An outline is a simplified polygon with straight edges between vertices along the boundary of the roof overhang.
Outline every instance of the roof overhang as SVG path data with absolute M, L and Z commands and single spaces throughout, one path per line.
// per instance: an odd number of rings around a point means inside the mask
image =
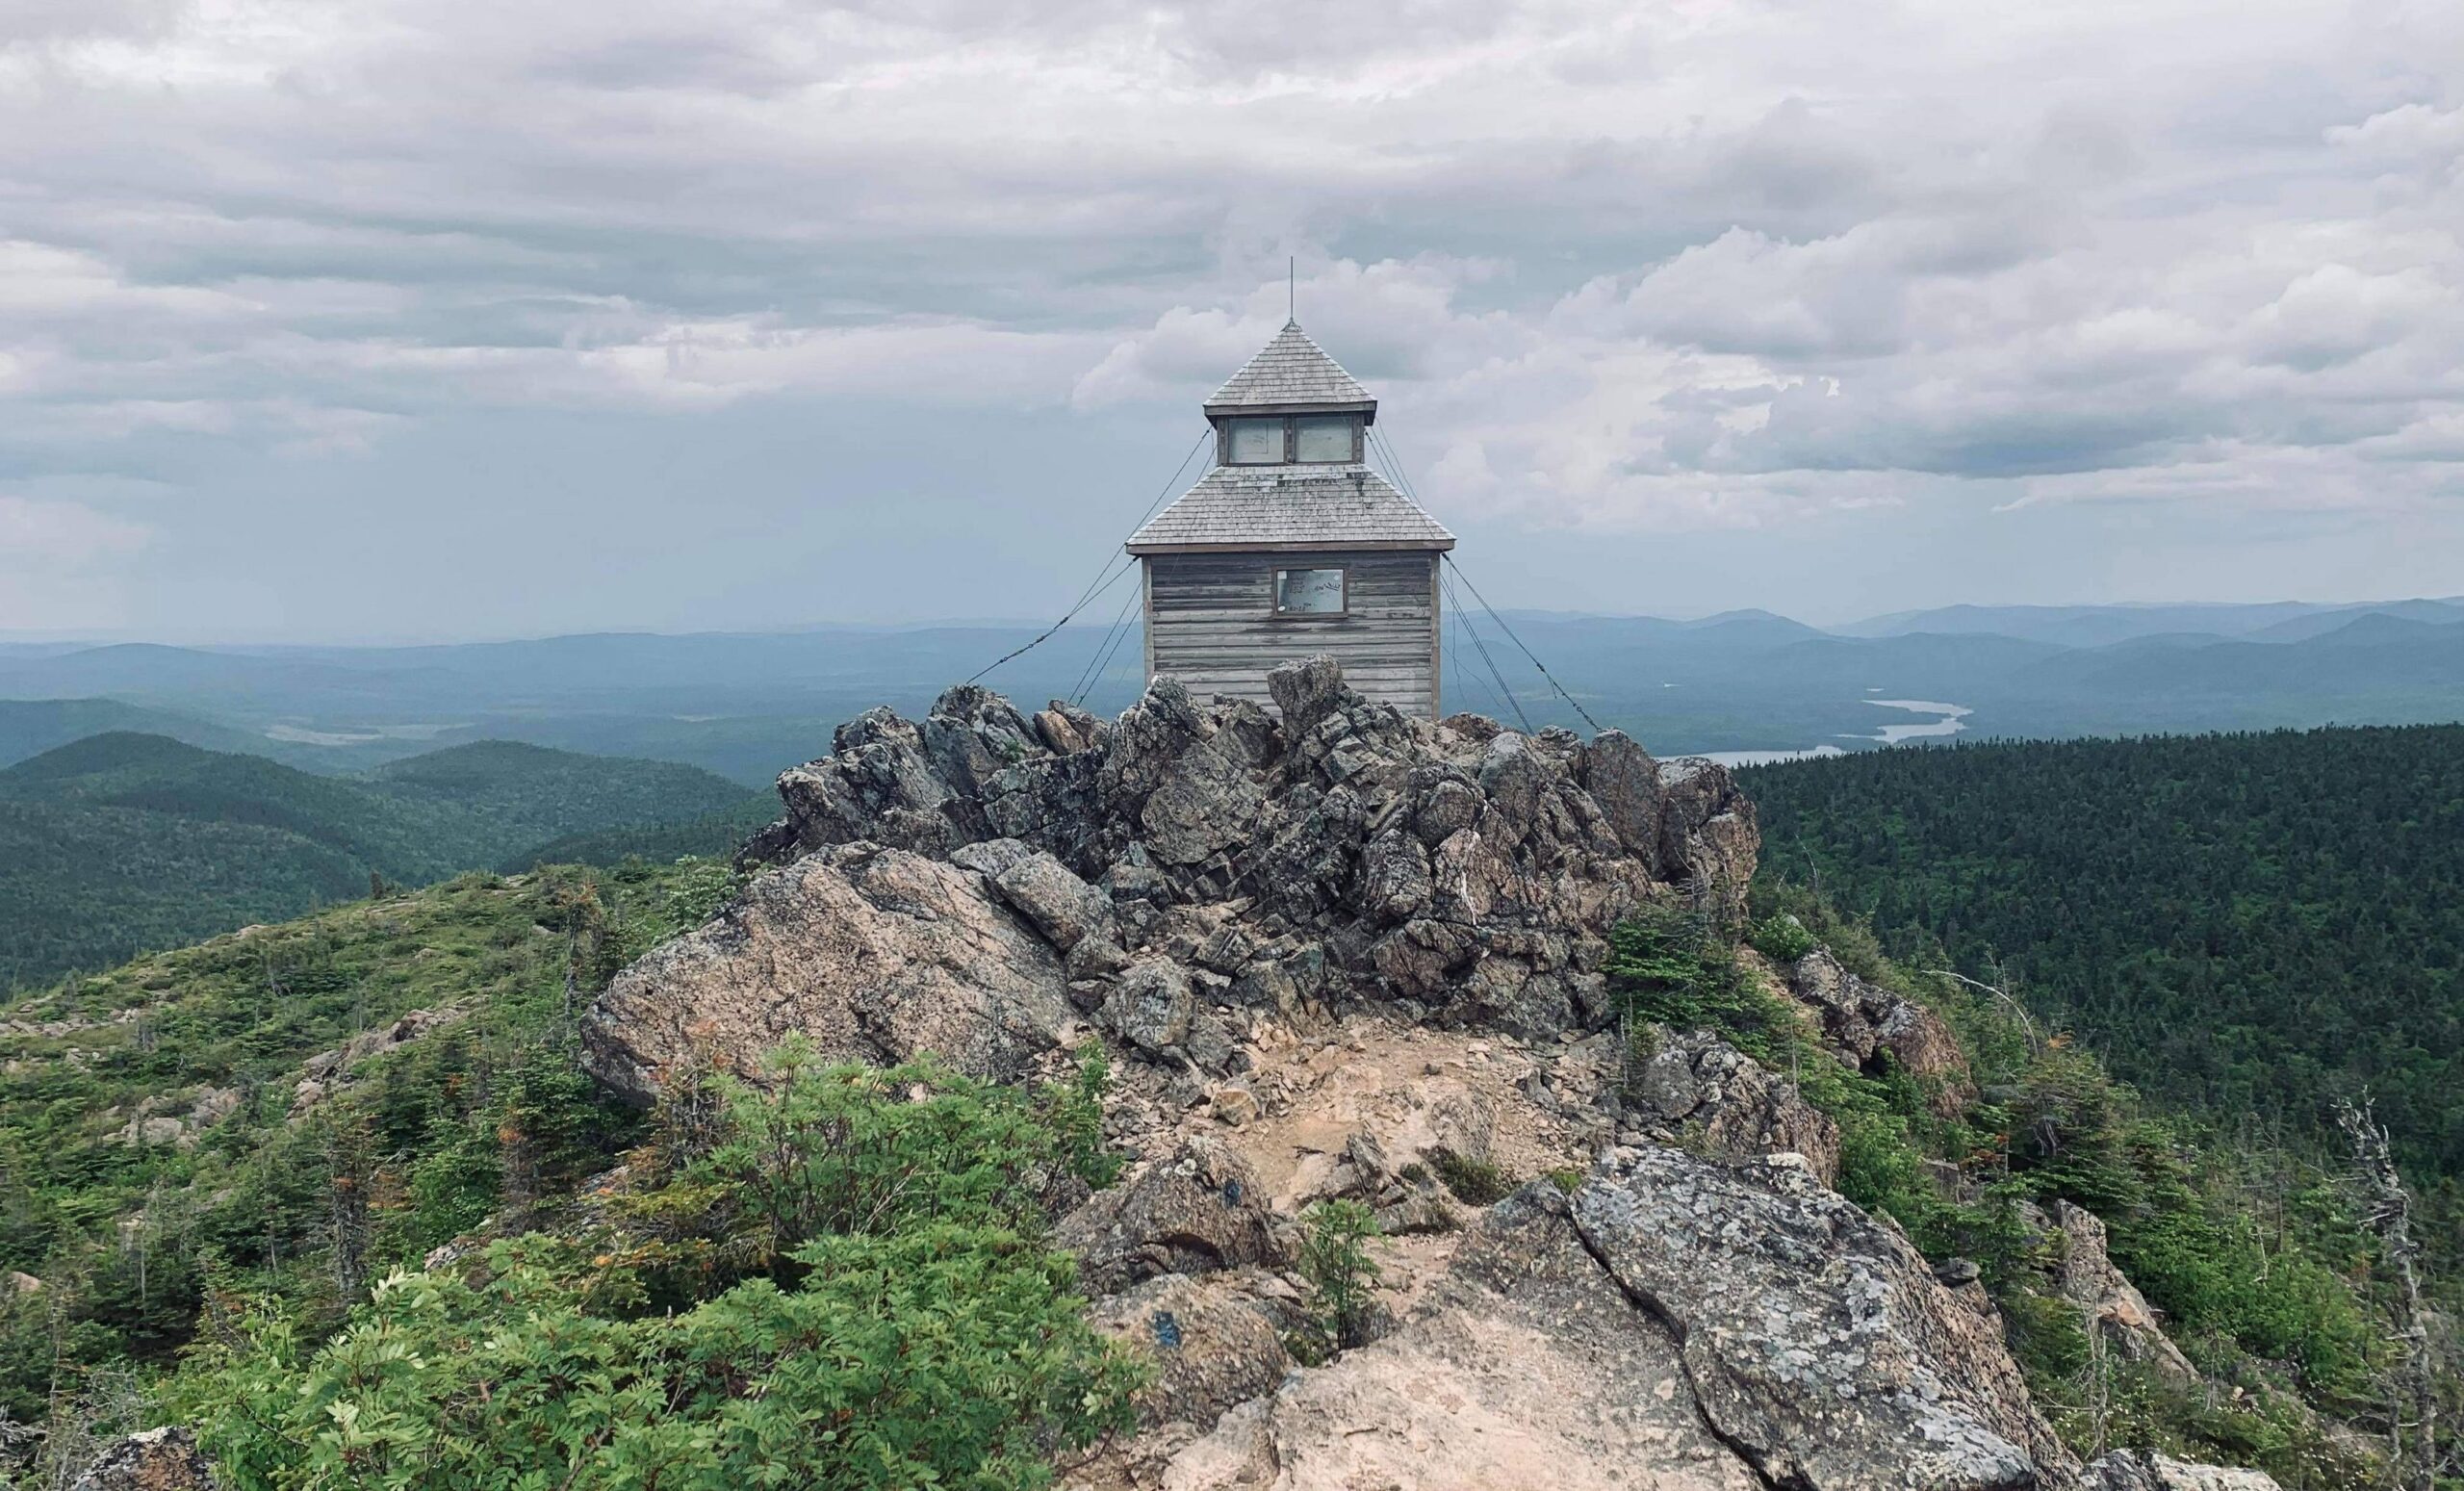
M 1124 544 L 1125 551 L 1134 555 L 1187 553 L 1241 553 L 1412 552 L 1444 552 L 1455 548 L 1455 540 L 1450 536 L 1441 539 L 1380 541 L 1311 541 Z
M 1373 424 L 1377 403 L 1373 399 L 1367 401 L 1255 403 L 1209 403 L 1203 406 L 1203 412 L 1210 421 L 1245 417 L 1273 417 L 1289 415 L 1339 415 L 1357 414 L 1363 417 L 1364 423 Z

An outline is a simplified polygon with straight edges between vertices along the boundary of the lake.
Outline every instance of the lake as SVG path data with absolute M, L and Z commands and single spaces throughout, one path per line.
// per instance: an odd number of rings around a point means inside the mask
M 1886 744 L 1897 744 L 1908 740 L 1954 735 L 1964 729 L 1964 717 L 1973 712 L 1971 708 L 1952 704 L 1929 701 L 1870 699 L 1865 702 L 1875 707 L 1938 716 L 1934 719 L 1917 723 L 1886 725 L 1874 735 L 1845 737 L 1878 740 Z

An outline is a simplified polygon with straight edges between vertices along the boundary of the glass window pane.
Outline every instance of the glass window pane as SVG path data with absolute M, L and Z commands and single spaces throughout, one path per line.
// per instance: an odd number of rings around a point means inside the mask
M 1315 416 L 1298 418 L 1296 423 L 1296 460 L 1304 462 L 1349 462 L 1354 458 L 1354 416 Z
M 1342 614 L 1345 609 L 1345 571 L 1338 569 L 1280 569 L 1275 572 L 1275 604 L 1278 614 L 1310 615 Z
M 1230 422 L 1230 461 L 1235 464 L 1264 464 L 1280 463 L 1284 460 L 1283 421 L 1279 419 L 1238 419 Z

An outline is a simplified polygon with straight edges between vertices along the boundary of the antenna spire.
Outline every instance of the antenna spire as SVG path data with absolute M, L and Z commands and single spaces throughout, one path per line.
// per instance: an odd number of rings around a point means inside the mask
M 1296 255 L 1288 257 L 1288 322 L 1296 323 Z

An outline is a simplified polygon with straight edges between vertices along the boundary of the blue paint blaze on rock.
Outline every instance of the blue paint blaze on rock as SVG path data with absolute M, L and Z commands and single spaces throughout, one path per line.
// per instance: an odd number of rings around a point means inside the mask
M 1182 1344 L 1181 1328 L 1174 1315 L 1169 1311 L 1159 1311 L 1151 1317 L 1150 1325 L 1158 1347 L 1168 1350 L 1177 1350 Z

